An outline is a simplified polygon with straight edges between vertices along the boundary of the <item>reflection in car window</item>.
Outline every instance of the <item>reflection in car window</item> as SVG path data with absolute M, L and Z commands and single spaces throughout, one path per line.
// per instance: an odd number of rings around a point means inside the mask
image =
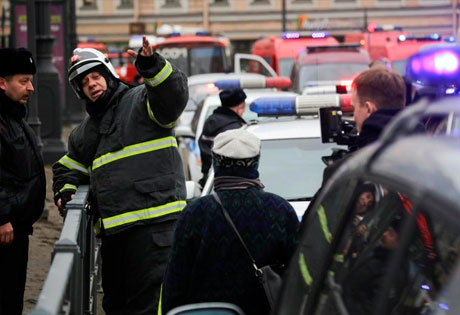
M 292 69 L 294 65 L 294 58 L 280 58 L 279 61 L 280 76 L 289 77 L 291 74 Z
M 299 83 L 298 90 L 302 91 L 308 82 L 325 81 L 329 81 L 350 80 L 358 73 L 367 69 L 369 65 L 363 64 L 355 64 L 351 63 L 347 64 L 333 63 L 323 63 L 325 64 L 309 65 L 305 65 L 300 68 L 299 77 Z
M 441 307 L 447 309 L 452 301 L 445 299 L 443 293 L 458 262 L 458 254 L 460 247 L 460 235 L 458 235 L 458 223 L 453 222 L 451 218 L 443 216 L 443 211 L 434 207 L 427 209 L 413 203 L 411 199 L 402 193 L 384 187 L 382 197 L 375 199 L 362 214 L 359 200 L 363 193 L 359 185 L 352 204 L 356 207 L 348 218 L 340 238 L 340 242 L 335 252 L 335 257 L 342 256 L 343 260 L 336 260 L 331 263 L 315 308 L 314 314 L 334 314 L 345 309 L 348 314 L 431 314 Z M 372 191 L 375 197 L 378 189 Z
M 283 289 L 279 305 L 280 314 L 303 314 L 307 311 L 306 306 L 312 289 L 318 281 L 319 275 L 328 258 L 329 247 L 338 223 L 345 212 L 345 208 L 353 190 L 355 185 L 355 181 L 349 178 L 346 182 L 342 182 L 335 186 L 322 200 L 321 204 L 317 205 L 308 212 L 306 220 L 307 224 L 303 231 L 299 245 L 295 255 L 291 260 L 287 273 L 284 279 Z

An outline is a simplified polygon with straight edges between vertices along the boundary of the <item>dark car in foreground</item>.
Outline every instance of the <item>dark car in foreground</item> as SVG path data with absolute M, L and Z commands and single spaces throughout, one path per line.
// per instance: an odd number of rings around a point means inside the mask
M 460 146 L 460 98 L 451 96 L 431 105 L 426 102 L 413 105 L 406 109 L 390 124 L 376 143 L 360 150 L 344 163 L 327 183 L 303 218 L 299 245 L 283 277 L 283 285 L 274 314 L 381 314 L 460 314 L 460 266 L 459 262 L 460 244 Z M 430 125 L 426 133 L 419 133 L 421 123 Z

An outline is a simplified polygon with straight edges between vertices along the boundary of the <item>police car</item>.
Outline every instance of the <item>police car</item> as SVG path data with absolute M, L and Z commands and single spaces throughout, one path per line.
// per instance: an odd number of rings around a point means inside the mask
M 242 80 L 249 83 L 249 88 L 259 87 L 260 88 L 272 88 L 261 85 L 260 82 L 265 82 L 266 77 L 277 77 L 276 73 L 264 59 L 259 56 L 239 53 L 234 56 L 234 72 L 224 73 L 210 73 L 193 75 L 188 77 L 189 100 L 183 113 L 176 123 L 175 131 L 178 137 L 185 136 L 190 136 L 190 123 L 198 106 L 207 95 L 217 94 L 220 89 L 213 84 L 218 80 Z M 256 72 L 263 72 L 262 74 Z M 253 86 L 255 82 L 256 86 Z M 264 69 L 263 71 L 259 69 Z
M 323 171 L 326 166 L 322 158 L 331 155 L 333 148 L 345 148 L 336 144 L 322 143 L 320 122 L 318 116 L 318 108 L 323 107 L 342 106 L 344 110 L 348 110 L 340 95 L 286 96 L 280 98 L 267 95 L 250 101 L 249 108 L 260 117 L 266 117 L 247 126 L 247 130 L 256 135 L 261 141 L 261 155 L 259 165 L 260 179 L 265 186 L 264 190 L 279 195 L 289 201 L 295 210 L 300 221 L 310 201 L 320 186 L 322 181 Z M 211 173 L 202 191 L 202 195 L 210 194 L 213 188 L 213 174 Z
M 191 129 L 187 133 L 192 135 L 188 137 L 183 136 L 181 140 L 181 150 L 182 157 L 185 162 L 186 177 L 197 183 L 202 178 L 201 167 L 201 159 L 198 141 L 203 129 L 204 124 L 206 120 L 213 112 L 218 107 L 222 105 L 218 94 L 207 96 L 199 105 L 195 113 L 191 123 Z M 288 97 L 292 97 L 298 94 L 290 92 L 277 91 L 273 86 L 284 86 L 290 83 L 290 80 L 286 78 L 268 78 L 261 76 L 255 80 L 252 79 L 248 80 L 217 80 L 214 84 L 220 88 L 224 88 L 240 86 L 244 89 L 247 96 L 246 103 L 248 104 L 254 99 L 265 96 Z M 256 113 L 251 111 L 247 106 L 242 118 L 247 122 L 258 118 Z M 248 89 L 246 85 L 253 86 L 258 86 L 262 87 L 261 83 L 268 88 Z

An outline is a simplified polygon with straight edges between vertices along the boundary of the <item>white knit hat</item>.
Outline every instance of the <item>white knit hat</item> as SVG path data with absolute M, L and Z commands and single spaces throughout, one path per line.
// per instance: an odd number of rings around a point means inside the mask
M 243 128 L 228 130 L 219 134 L 215 137 L 213 146 L 212 150 L 215 154 L 226 157 L 234 159 L 244 159 L 256 157 L 260 154 L 260 139 L 250 132 Z

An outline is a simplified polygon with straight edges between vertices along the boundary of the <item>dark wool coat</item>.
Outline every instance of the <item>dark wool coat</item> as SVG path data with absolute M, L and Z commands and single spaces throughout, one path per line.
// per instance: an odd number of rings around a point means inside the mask
M 180 305 L 201 302 L 228 302 L 238 305 L 247 314 L 268 314 L 268 305 L 261 285 L 254 275 L 254 270 L 244 249 L 226 220 L 220 207 L 211 196 L 206 196 L 189 203 L 181 214 L 175 234 L 174 242 L 163 284 L 163 315 L 169 310 Z M 259 267 L 266 265 L 279 263 L 287 265 L 297 243 L 296 231 L 298 224 L 296 214 L 290 204 L 279 196 L 261 191 L 255 188 L 238 190 L 220 190 L 219 196 Z
M 15 233 L 22 232 L 26 234 L 32 234 L 32 224 L 41 216 L 44 206 L 46 187 L 46 182 L 44 168 L 41 155 L 36 143 L 36 137 L 32 130 L 25 121 L 24 118 L 26 111 L 25 105 L 14 102 L 6 96 L 3 90 L 0 90 L 0 225 L 10 222 L 14 229 Z

